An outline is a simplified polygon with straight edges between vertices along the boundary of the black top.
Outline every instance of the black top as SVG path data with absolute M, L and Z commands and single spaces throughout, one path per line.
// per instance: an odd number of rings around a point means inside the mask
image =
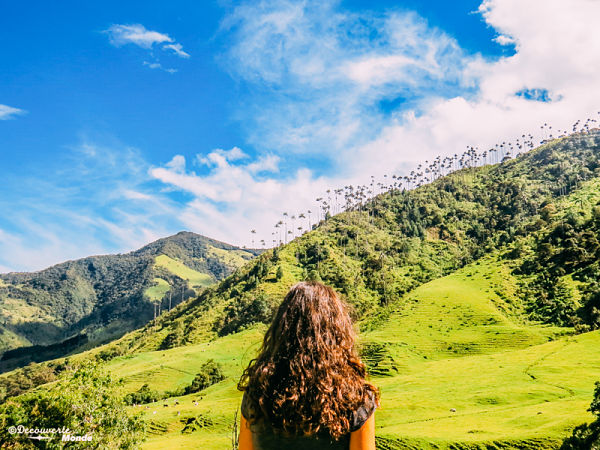
M 343 436 L 336 441 L 326 432 L 307 437 L 308 436 L 286 436 L 279 433 L 276 434 L 268 423 L 261 424 L 260 429 L 252 425 L 252 438 L 254 450 L 345 450 L 349 449 L 350 439 L 350 433 Z M 371 399 L 352 413 L 350 432 L 360 429 L 373 413 L 376 407 L 375 396 L 371 392 Z M 250 405 L 245 391 L 244 393 L 241 406 L 241 413 L 246 418 L 250 417 Z

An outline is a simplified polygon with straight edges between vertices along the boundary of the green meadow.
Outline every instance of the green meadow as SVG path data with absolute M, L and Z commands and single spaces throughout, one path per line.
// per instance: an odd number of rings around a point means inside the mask
M 574 426 L 593 419 L 587 411 L 593 391 L 593 383 L 600 373 L 600 332 L 573 335 L 570 329 L 528 322 L 518 314 L 520 307 L 515 290 L 516 282 L 503 260 L 492 254 L 449 275 L 422 285 L 390 305 L 381 317 L 358 325 L 363 329 L 359 338 L 364 359 L 373 374 L 372 381 L 381 389 L 382 403 L 376 414 L 378 447 L 387 449 L 422 448 L 555 448 Z M 112 373 L 124 379 L 126 391 L 134 392 L 147 382 L 152 389 L 162 392 L 189 385 L 204 362 L 212 358 L 223 366 L 227 379 L 198 393 L 131 408 L 132 412 L 141 410 L 150 423 L 149 435 L 142 448 L 191 448 L 222 449 L 231 447 L 234 423 L 241 398 L 235 386 L 242 371 L 258 349 L 265 327 L 261 325 L 208 342 L 161 351 L 146 352 L 114 358 L 107 366 Z
M 209 275 L 209 274 L 196 271 L 188 267 L 181 262 L 161 253 L 155 259 L 155 266 L 164 268 L 188 282 L 190 286 L 196 288 L 210 285 L 214 282 L 214 278 Z

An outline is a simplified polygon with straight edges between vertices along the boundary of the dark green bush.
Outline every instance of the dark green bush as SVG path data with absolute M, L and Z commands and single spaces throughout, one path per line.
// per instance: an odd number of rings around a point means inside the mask
M 589 424 L 584 424 L 579 426 L 574 429 L 572 435 L 565 440 L 559 450 L 595 450 L 600 448 L 600 382 L 595 382 L 595 388 L 594 397 L 589 409 L 596 417 L 595 421 Z
M 141 404 L 152 403 L 160 399 L 159 392 L 151 390 L 148 384 L 144 384 L 139 390 L 133 393 L 127 394 L 124 398 L 124 402 L 129 405 L 137 404 Z
M 203 390 L 225 379 L 221 365 L 210 359 L 203 364 L 200 371 L 196 375 L 190 386 L 186 387 L 184 391 L 186 395 Z

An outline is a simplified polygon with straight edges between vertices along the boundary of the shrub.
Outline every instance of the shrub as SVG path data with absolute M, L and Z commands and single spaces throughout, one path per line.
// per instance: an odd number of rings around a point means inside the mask
M 163 350 L 174 348 L 182 345 L 184 340 L 184 329 L 183 325 L 181 321 L 177 321 L 170 326 L 171 330 L 164 339 L 158 349 Z
M 278 268 L 276 274 L 276 280 L 278 281 L 282 279 L 284 274 L 283 270 L 281 266 L 278 266 Z
M 160 399 L 159 393 L 155 391 L 151 390 L 148 384 L 144 384 L 139 390 L 133 393 L 127 394 L 124 399 L 124 402 L 129 405 L 138 404 L 152 403 Z
M 190 386 L 186 387 L 184 391 L 186 395 L 200 391 L 205 389 L 225 379 L 221 365 L 210 359 L 202 365 L 200 372 L 196 374 L 196 375 Z

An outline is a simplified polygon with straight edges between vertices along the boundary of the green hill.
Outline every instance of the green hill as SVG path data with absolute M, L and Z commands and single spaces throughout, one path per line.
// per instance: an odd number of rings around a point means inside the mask
M 90 346 L 113 339 L 144 324 L 158 314 L 175 306 L 187 298 L 194 296 L 204 288 L 224 278 L 256 255 L 257 251 L 245 250 L 189 232 L 182 233 L 156 241 L 136 251 L 122 255 L 95 256 L 63 263 L 35 273 L 16 273 L 0 274 L 0 351 L 5 351 L 0 365 L 2 369 L 59 356 L 80 347 Z
M 536 273 L 527 269 L 527 258 L 536 254 L 535 242 L 558 228 L 567 230 L 569 219 L 582 231 L 598 218 L 593 194 L 585 204 L 577 200 L 587 190 L 593 191 L 598 182 L 600 134 L 595 131 L 557 140 L 501 164 L 466 168 L 409 191 L 391 190 L 318 224 L 314 230 L 281 247 L 266 252 L 219 284 L 204 291 L 200 296 L 129 336 L 118 344 L 123 351 L 149 350 L 197 342 L 238 331 L 254 323 L 268 323 L 271 313 L 291 285 L 300 279 L 315 278 L 333 286 L 345 296 L 352 305 L 358 320 L 385 315 L 387 305 L 423 283 L 447 275 L 486 254 L 499 249 L 509 252 L 507 259 L 520 266 L 512 268 L 518 276 L 515 287 L 519 292 L 519 304 L 511 306 L 517 313 L 550 323 L 595 328 L 586 289 L 594 291 L 593 279 L 598 274 L 596 261 L 600 253 L 592 237 L 577 244 L 584 235 L 565 235 L 553 244 L 561 248 L 573 244 L 575 253 L 567 254 L 565 258 L 577 258 L 577 249 L 587 255 L 587 262 L 576 265 L 579 270 L 587 267 L 586 278 L 577 274 L 575 298 L 583 299 L 587 306 L 573 304 L 569 320 L 557 320 L 550 304 L 542 315 L 538 304 L 540 288 L 546 297 L 555 295 L 547 287 L 536 287 Z M 587 215 L 573 212 L 568 219 L 552 210 L 567 209 L 564 205 L 587 209 Z M 165 338 L 181 330 L 184 340 L 166 343 Z M 558 300 L 557 308 L 564 310 Z
M 137 392 L 144 384 L 167 400 L 129 408 L 131 413 L 141 411 L 150 425 L 145 448 L 230 448 L 235 416 L 242 395 L 234 388 L 243 368 L 254 355 L 274 309 L 292 284 L 303 279 L 318 279 L 336 288 L 350 303 L 360 331 L 361 354 L 374 381 L 382 390 L 382 406 L 376 416 L 378 449 L 555 449 L 574 426 L 593 418 L 587 410 L 600 372 L 600 293 L 598 272 L 600 215 L 600 132 L 594 130 L 555 140 L 502 164 L 466 167 L 408 190 L 395 187 L 366 201 L 360 190 L 347 189 L 348 209 L 317 224 L 313 230 L 246 263 L 222 281 L 114 342 L 71 358 L 70 363 L 87 358 L 95 359 L 124 381 L 126 392 Z M 220 364 L 226 379 L 197 393 L 182 395 L 210 359 Z M 60 362 L 0 376 L 0 386 L 15 394 L 25 378 L 43 374 L 59 372 Z M 176 267 L 168 258 L 161 258 L 160 267 Z
M 382 408 L 377 412 L 378 442 L 382 448 L 447 448 L 458 443 L 464 448 L 555 448 L 572 427 L 592 418 L 587 411 L 593 390 L 593 382 L 600 372 L 600 335 L 597 331 L 575 336 L 571 329 L 527 322 L 511 313 L 506 305 L 515 282 L 500 271 L 498 259 L 490 257 L 472 264 L 448 276 L 423 284 L 391 306 L 389 316 L 370 331 L 361 334 L 363 357 L 382 392 Z M 146 352 L 114 358 L 107 366 L 111 371 L 124 379 L 128 390 L 135 391 L 145 383 L 162 392 L 188 386 L 204 361 L 213 359 L 221 363 L 227 376 L 226 380 L 199 393 L 132 408 L 143 411 L 155 427 L 144 448 L 190 448 L 201 440 L 207 449 L 228 448 L 233 420 L 242 396 L 234 387 L 243 368 L 256 351 L 265 326 L 256 325 L 247 330 L 203 343 L 161 351 Z M 186 419 L 202 417 L 210 424 L 191 434 L 182 433 Z

